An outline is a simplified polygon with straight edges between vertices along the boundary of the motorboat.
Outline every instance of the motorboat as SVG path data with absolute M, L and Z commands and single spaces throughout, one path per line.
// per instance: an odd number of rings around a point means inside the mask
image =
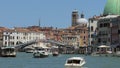
M 41 48 L 39 49 L 35 49 L 33 53 L 33 57 L 36 58 L 42 58 L 50 56 L 49 55 L 47 51 L 44 50 L 46 49 Z
M 60 54 L 56 51 L 51 54 L 54 56 L 58 56 Z
M 99 52 L 95 52 L 91 53 L 91 56 L 99 56 L 100 55 Z
M 67 59 L 65 64 L 65 68 L 80 68 L 81 67 L 86 63 L 84 58 L 80 57 L 72 57 Z
M 34 57 L 35 58 L 41 58 L 48 57 L 48 53 L 44 51 L 36 51 L 36 53 L 35 51 L 33 55 Z
M 1 56 L 4 57 L 16 57 L 16 51 L 15 47 L 1 47 Z
M 113 52 L 111 51 L 102 52 L 100 51 L 96 51 L 92 53 L 91 52 L 91 56 L 113 56 Z
M 34 49 L 35 48 L 25 48 L 25 52 L 28 53 L 33 53 Z
M 53 46 L 52 45 L 51 50 L 53 56 L 58 56 L 59 55 L 59 51 L 58 46 Z
M 120 51 L 116 51 L 118 52 L 114 53 L 114 56 L 119 57 L 120 57 Z

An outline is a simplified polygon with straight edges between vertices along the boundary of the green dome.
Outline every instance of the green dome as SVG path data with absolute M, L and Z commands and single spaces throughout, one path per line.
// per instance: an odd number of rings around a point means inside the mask
M 120 0 L 108 0 L 105 6 L 104 13 L 103 12 L 104 15 L 109 14 L 111 14 L 120 15 Z

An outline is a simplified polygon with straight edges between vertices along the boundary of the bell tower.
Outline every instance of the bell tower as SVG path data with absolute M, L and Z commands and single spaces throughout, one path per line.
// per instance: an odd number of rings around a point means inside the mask
M 77 10 L 73 10 L 72 15 L 72 26 L 76 26 L 77 25 L 77 21 L 79 18 L 79 14 Z

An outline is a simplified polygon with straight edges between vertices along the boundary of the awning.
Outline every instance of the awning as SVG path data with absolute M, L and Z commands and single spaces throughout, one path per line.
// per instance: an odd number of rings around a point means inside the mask
M 104 45 L 102 45 L 97 47 L 101 48 L 110 48 L 110 46 Z

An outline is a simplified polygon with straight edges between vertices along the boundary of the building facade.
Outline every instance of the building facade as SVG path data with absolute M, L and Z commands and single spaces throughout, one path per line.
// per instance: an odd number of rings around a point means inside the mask
M 0 47 L 4 46 L 3 45 L 3 31 L 9 30 L 9 29 L 4 27 L 0 27 Z
M 108 45 L 112 47 L 115 47 L 119 45 L 119 35 L 118 30 L 119 32 L 119 24 L 120 26 L 119 22 L 120 24 L 120 19 L 119 15 L 106 15 L 108 16 L 101 17 L 99 18 L 98 25 L 98 44 L 101 45 L 103 44 Z
M 71 34 L 67 33 L 62 35 L 62 39 L 63 43 L 71 46 L 79 46 L 79 39 L 80 39 L 79 35 Z
M 19 44 L 26 43 L 28 42 L 37 40 L 42 39 L 46 39 L 46 37 L 43 33 L 39 32 L 30 31 L 26 29 L 24 29 L 18 28 L 20 29 L 15 29 L 7 31 L 4 31 L 3 34 L 3 46 L 15 46 Z

